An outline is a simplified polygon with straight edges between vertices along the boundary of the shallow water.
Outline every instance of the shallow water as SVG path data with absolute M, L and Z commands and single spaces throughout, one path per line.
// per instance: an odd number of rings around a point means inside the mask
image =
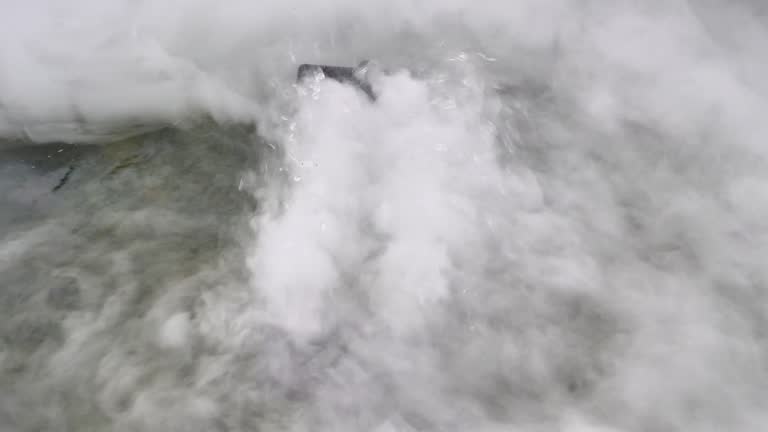
M 637 4 L 564 1 L 470 4 L 464 1 L 380 4 L 339 1 L 323 6 L 294 1 L 262 10 L 237 0 L 219 8 L 208 2 L 82 2 L 82 10 L 57 10 L 41 0 L 18 5 L 3 31 L 27 45 L 2 43 L 0 89 L 0 291 L 0 431 L 546 431 L 585 432 L 765 430 L 768 394 L 766 287 L 768 181 L 765 143 L 768 88 L 761 81 L 767 28 L 757 5 L 711 1 Z M 353 88 L 326 81 L 293 86 L 296 62 L 355 64 L 361 58 L 377 59 L 389 72 L 370 75 L 379 98 L 373 103 Z M 42 31 L 13 24 L 25 19 L 51 24 Z M 270 62 L 239 54 L 247 45 Z

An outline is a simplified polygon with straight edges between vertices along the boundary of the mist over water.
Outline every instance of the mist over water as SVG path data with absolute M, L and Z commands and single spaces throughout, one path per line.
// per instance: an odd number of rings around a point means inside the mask
M 78 1 L 65 6 L 44 0 L 6 1 L 0 27 L 0 417 L 1 431 L 560 431 L 564 432 L 761 431 L 768 427 L 767 311 L 768 189 L 766 146 L 768 10 L 759 3 L 707 1 L 348 1 L 314 2 L 290 0 L 267 6 L 244 1 Z M 302 63 L 353 65 L 374 59 L 370 78 L 378 97 L 374 104 L 358 89 L 327 80 L 295 85 L 296 67 Z

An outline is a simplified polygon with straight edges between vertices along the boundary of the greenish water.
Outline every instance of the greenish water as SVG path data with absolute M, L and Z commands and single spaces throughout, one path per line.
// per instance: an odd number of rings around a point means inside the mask
M 747 1 L 695 0 L 620 2 L 554 0 L 286 1 L 263 6 L 253 2 L 76 0 L 65 8 L 48 0 L 15 1 L 0 14 L 0 135 L 42 141 L 0 140 L 0 432 L 317 432 L 751 432 L 768 430 L 768 137 L 764 7 Z M 293 86 L 298 63 L 354 65 L 364 58 L 382 62 L 368 76 L 378 97 L 374 104 L 356 89 L 326 80 Z M 174 125 L 108 143 L 100 138 L 155 124 Z M 68 139 L 84 140 L 88 145 L 59 144 Z
M 99 406 L 98 401 L 110 378 L 96 371 L 112 356 L 122 357 L 128 368 L 133 355 L 144 371 L 134 378 L 136 387 L 154 375 L 172 377 L 194 364 L 191 354 L 182 359 L 178 353 L 162 353 L 162 348 L 151 346 L 152 334 L 162 322 L 145 322 L 159 303 L 179 313 L 192 315 L 203 291 L 244 277 L 242 244 L 248 220 L 257 203 L 242 187 L 243 178 L 255 164 L 258 147 L 247 132 L 207 126 L 185 131 L 163 130 L 103 146 L 81 147 L 54 145 L 16 148 L 4 151 L 0 168 L 3 246 L 0 255 L 0 303 L 1 385 L 5 390 L 0 412 L 10 430 L 98 430 L 109 425 L 108 415 L 127 403 L 130 387 L 106 397 L 116 406 Z M 61 363 L 55 360 L 64 350 L 76 351 Z

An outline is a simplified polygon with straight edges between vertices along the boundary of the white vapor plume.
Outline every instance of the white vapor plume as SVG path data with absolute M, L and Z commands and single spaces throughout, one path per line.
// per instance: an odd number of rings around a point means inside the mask
M 469 81 L 460 98 L 431 93 L 429 86 L 401 72 L 378 83 L 383 93 L 374 105 L 351 89 L 335 84 L 323 85 L 301 95 L 299 112 L 288 128 L 291 132 L 285 146 L 294 185 L 278 214 L 267 214 L 257 227 L 260 239 L 256 245 L 252 269 L 270 304 L 289 328 L 312 330 L 321 325 L 320 308 L 326 300 L 332 301 L 332 290 L 345 282 L 373 288 L 369 294 L 375 304 L 382 305 L 381 318 L 392 325 L 409 327 L 408 321 L 420 317 L 419 309 L 439 301 L 449 293 L 450 255 L 457 253 L 479 233 L 474 227 L 481 222 L 474 199 L 489 199 L 504 186 L 496 170 L 493 124 L 483 115 L 483 89 Z M 459 178 L 468 179 L 457 184 Z
M 768 429 L 768 295 L 768 124 L 762 118 L 768 110 L 768 9 L 759 2 L 714 0 L 499 0 L 285 1 L 269 3 L 240 0 L 77 0 L 64 5 L 48 0 L 5 1 L 0 35 L 0 143 L 97 142 L 109 149 L 115 139 L 170 125 L 171 132 L 145 135 L 149 169 L 129 160 L 79 191 L 69 184 L 59 193 L 71 213 L 2 236 L 0 261 L 0 313 L 0 381 L 13 389 L 0 396 L 0 429 L 16 430 L 367 431 L 750 432 Z M 369 78 L 378 98 L 372 102 L 360 89 L 328 79 L 295 84 L 297 66 L 303 63 L 351 66 L 373 59 Z M 30 206 L 32 199 L 0 182 L 1 197 Z M 57 295 L 32 294 L 34 286 L 55 283 Z M 22 171 L 0 165 L 0 179 Z M 40 407 L 41 414 L 25 413 L 23 406 Z

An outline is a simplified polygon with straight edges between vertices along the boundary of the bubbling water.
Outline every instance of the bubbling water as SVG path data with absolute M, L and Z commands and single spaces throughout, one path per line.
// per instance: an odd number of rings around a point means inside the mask
M 233 431 L 542 431 L 591 432 L 764 430 L 766 425 L 766 246 L 768 202 L 765 151 L 767 90 L 761 82 L 768 36 L 758 4 L 711 0 L 694 2 L 504 1 L 285 2 L 257 7 L 248 1 L 81 1 L 69 8 L 37 0 L 13 3 L 0 23 L 0 208 L 0 430 Z M 295 67 L 302 63 L 353 65 L 374 58 L 369 79 L 378 96 L 375 102 L 353 87 L 328 80 L 295 85 Z M 95 142 L 100 146 L 71 147 L 56 141 Z

